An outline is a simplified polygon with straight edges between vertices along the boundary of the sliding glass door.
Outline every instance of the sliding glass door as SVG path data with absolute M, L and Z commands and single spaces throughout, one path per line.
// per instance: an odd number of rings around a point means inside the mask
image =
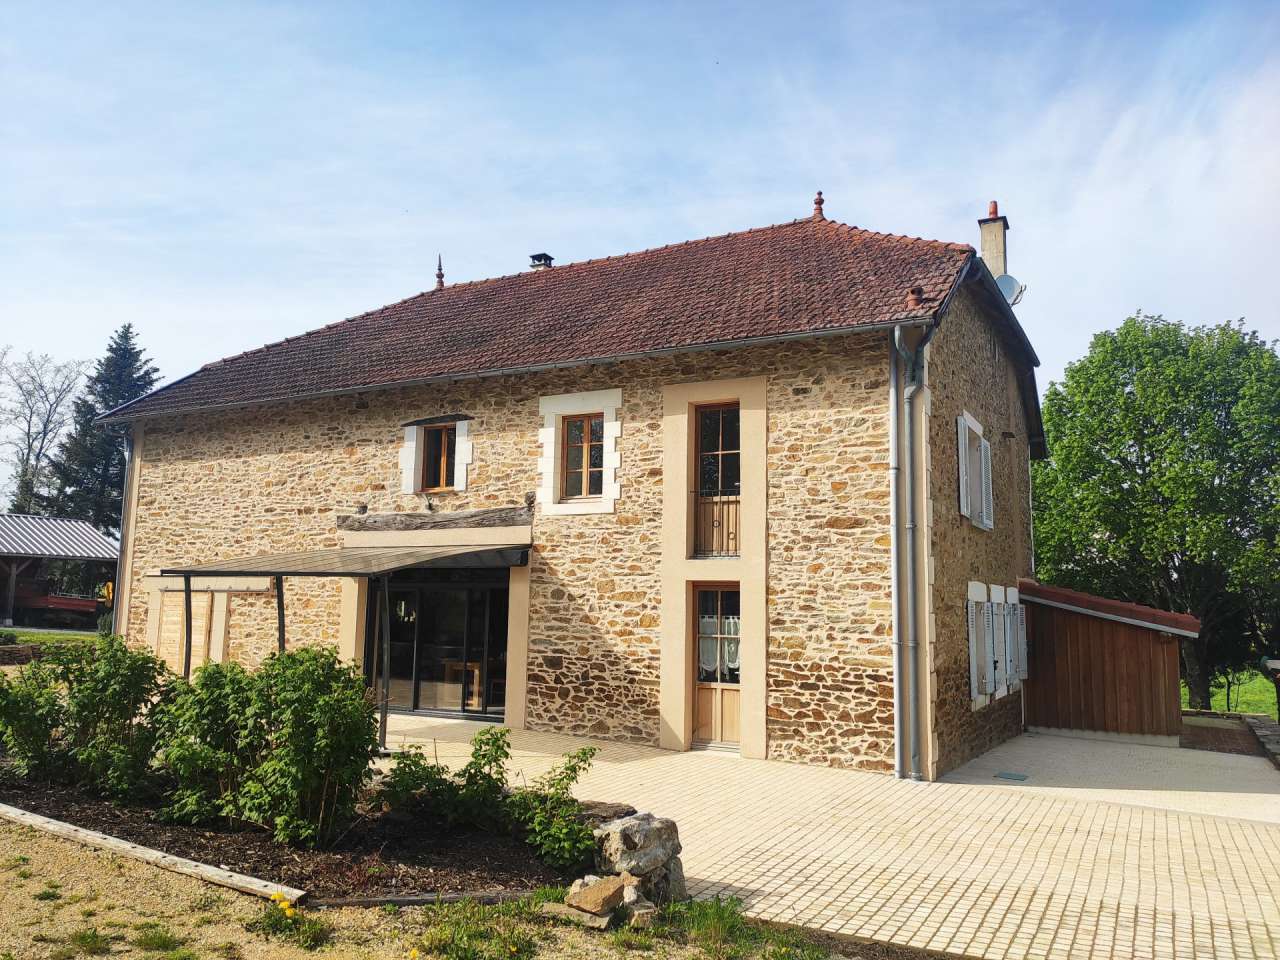
M 393 581 L 390 590 L 390 677 L 388 706 L 393 709 L 478 714 L 502 716 L 505 705 L 505 691 L 508 594 L 505 569 L 500 584 L 486 571 L 450 571 L 427 577 L 428 571 L 411 571 Z M 382 695 L 380 642 L 381 604 L 377 586 L 370 591 L 370 631 L 366 648 L 367 673 L 377 697 Z M 474 580 L 462 575 L 472 573 Z

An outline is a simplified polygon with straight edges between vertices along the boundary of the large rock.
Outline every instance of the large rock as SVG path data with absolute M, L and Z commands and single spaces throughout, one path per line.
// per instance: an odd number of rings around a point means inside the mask
M 542 915 L 565 921 L 591 929 L 606 930 L 611 925 L 612 915 L 599 916 L 572 907 L 566 904 L 557 902 L 546 902 L 541 905 L 539 910 Z
M 609 876 L 602 878 L 594 878 L 594 882 L 575 884 L 566 897 L 565 902 L 570 907 L 600 916 L 608 915 L 623 902 L 625 881 L 621 876 Z
M 633 806 L 623 804 L 589 800 L 580 802 L 576 819 L 594 829 L 604 823 L 614 820 L 631 816 L 637 812 Z
M 688 899 L 686 884 L 681 858 L 673 856 L 661 867 L 638 878 L 640 892 L 650 901 L 655 904 L 665 904 Z
M 597 867 L 603 872 L 620 874 L 626 872 L 642 877 L 659 869 L 682 851 L 675 822 L 669 819 L 656 817 L 648 813 L 640 813 L 603 824 L 595 830 Z

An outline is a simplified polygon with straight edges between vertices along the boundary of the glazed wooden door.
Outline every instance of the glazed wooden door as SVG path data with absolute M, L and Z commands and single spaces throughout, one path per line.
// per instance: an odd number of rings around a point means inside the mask
M 706 587 L 697 589 L 697 614 L 694 639 L 695 663 L 694 706 L 694 741 L 702 743 L 738 744 L 740 738 L 740 596 L 737 588 Z

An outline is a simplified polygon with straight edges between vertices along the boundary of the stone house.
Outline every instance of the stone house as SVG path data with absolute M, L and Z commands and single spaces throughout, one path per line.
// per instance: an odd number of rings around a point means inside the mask
M 1016 582 L 1032 573 L 1028 458 L 1044 454 L 1032 349 L 1002 291 L 1007 221 L 994 210 L 980 222 L 984 249 L 866 231 L 824 218 L 820 193 L 811 218 L 563 267 L 538 254 L 528 272 L 436 288 L 345 321 L 213 363 L 105 416 L 131 431 L 116 629 L 183 670 L 226 658 L 254 664 L 284 644 L 332 644 L 359 666 L 388 708 L 501 719 L 511 726 L 664 746 L 732 750 L 742 755 L 935 777 L 1022 729 Z

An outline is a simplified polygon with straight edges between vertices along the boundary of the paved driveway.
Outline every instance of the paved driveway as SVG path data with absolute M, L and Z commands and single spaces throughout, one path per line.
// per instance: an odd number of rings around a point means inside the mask
M 578 793 L 586 798 L 624 802 L 674 818 L 680 826 L 691 893 L 738 895 L 754 916 L 878 940 L 980 957 L 1271 958 L 1280 954 L 1280 775 L 1254 799 L 1219 816 L 1213 803 L 1158 802 L 1159 789 L 1144 789 L 1148 803 L 1135 805 L 1124 792 L 1047 789 L 1032 780 L 1019 786 L 994 782 L 982 770 L 957 770 L 956 782 L 912 783 L 872 774 L 738 758 L 710 752 L 679 753 L 602 742 L 596 762 Z M 399 715 L 392 718 L 390 742 L 420 741 L 451 765 L 463 759 L 476 724 Z M 581 741 L 548 733 L 513 733 L 514 769 L 530 780 Z M 1160 763 L 1178 764 L 1193 751 L 1144 746 L 1160 753 Z M 1039 737 L 1030 752 L 1048 758 L 1061 738 Z

